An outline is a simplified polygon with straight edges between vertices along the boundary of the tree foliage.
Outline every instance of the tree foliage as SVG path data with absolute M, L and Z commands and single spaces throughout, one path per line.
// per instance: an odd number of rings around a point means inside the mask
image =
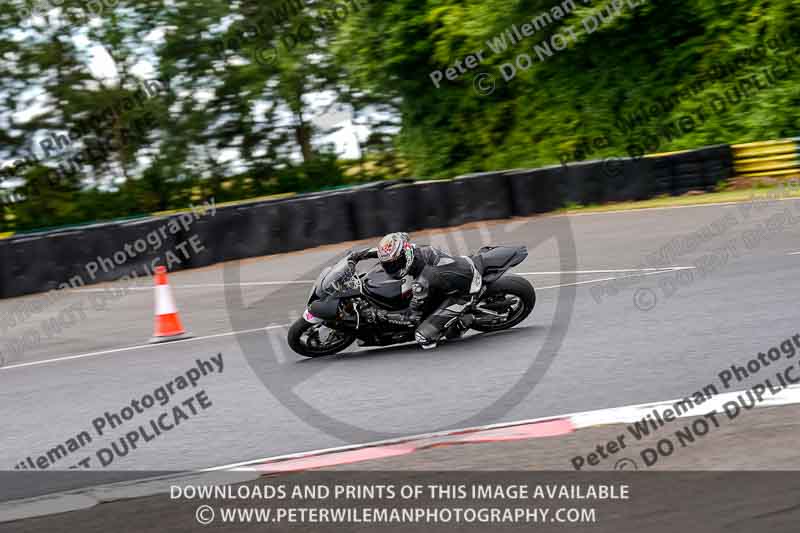
M 39 14 L 33 17 L 29 0 L 11 0 L 0 14 L 0 159 L 28 162 L 16 173 L 15 192 L 28 198 L 6 207 L 0 232 L 83 222 L 178 208 L 208 195 L 226 201 L 292 191 L 298 192 L 387 177 L 449 177 L 460 173 L 549 164 L 560 161 L 625 154 L 632 142 L 662 151 L 729 142 L 747 142 L 799 134 L 800 66 L 789 62 L 796 55 L 800 5 L 790 0 L 718 1 L 627 2 L 614 14 L 605 2 L 534 0 L 350 0 L 346 2 L 283 0 L 269 2 L 206 0 L 63 0 L 58 8 L 38 0 Z M 353 109 L 353 122 L 367 132 L 361 139 L 361 161 L 340 161 L 323 141 L 334 128 L 316 119 L 338 103 Z M 734 102 L 725 92 L 778 67 L 785 75 Z M 435 86 L 431 76 L 482 50 L 481 64 Z M 500 51 L 497 39 L 537 19 L 539 26 L 534 33 Z M 72 144 L 55 154 L 43 154 L 41 139 L 73 132 Z M 134 105 L 127 104 L 148 78 L 162 82 L 165 90 Z M 111 57 L 116 72 L 103 79 L 97 72 L 97 54 Z M 489 95 L 476 90 L 478 75 L 495 79 Z M 58 164 L 79 155 L 73 172 L 55 172 Z M 511 64 L 517 69 L 513 79 L 504 80 L 501 67 Z M 675 134 L 674 124 L 693 116 L 692 125 Z M 586 140 L 604 139 L 590 154 L 583 149 Z M 585 23 L 599 21 L 590 33 Z

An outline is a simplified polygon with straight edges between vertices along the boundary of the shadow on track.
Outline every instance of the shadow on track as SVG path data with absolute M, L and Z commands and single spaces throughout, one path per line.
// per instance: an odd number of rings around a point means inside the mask
M 298 360 L 295 364 L 310 365 L 317 363 L 333 364 L 359 360 L 378 358 L 386 356 L 412 356 L 424 354 L 426 359 L 445 355 L 468 356 L 463 352 L 455 352 L 458 348 L 469 349 L 471 353 L 477 347 L 487 342 L 492 342 L 493 337 L 501 336 L 520 337 L 524 334 L 533 335 L 539 332 L 545 332 L 548 328 L 541 326 L 530 325 L 528 326 L 518 326 L 509 330 L 494 332 L 469 334 L 459 339 L 449 341 L 430 351 L 425 351 L 413 342 L 402 344 L 379 347 L 369 347 L 323 357 L 302 359 Z

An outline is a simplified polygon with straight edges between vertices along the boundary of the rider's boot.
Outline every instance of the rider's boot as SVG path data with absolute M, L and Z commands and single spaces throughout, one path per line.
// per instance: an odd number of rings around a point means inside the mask
M 427 338 L 421 333 L 418 330 L 415 334 L 415 339 L 420 346 L 426 350 L 435 348 L 438 344 L 437 342 Z

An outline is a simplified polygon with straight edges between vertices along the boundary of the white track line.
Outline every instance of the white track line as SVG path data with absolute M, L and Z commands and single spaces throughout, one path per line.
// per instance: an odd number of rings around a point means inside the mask
M 155 347 L 163 345 L 165 343 L 153 343 L 87 353 L 21 363 L 0 367 L 0 371 L 28 367 L 99 356 Z M 644 276 L 664 274 L 679 270 L 690 269 L 695 267 L 666 267 L 656 271 L 652 269 L 640 269 L 620 270 L 620 272 L 628 272 L 645 271 L 625 276 L 610 277 L 567 284 L 542 287 L 538 287 L 537 290 L 543 290 L 602 282 L 638 276 Z M 175 344 L 198 341 L 235 335 L 264 331 L 278 328 L 287 327 L 291 324 L 274 325 L 246 330 L 234 331 L 173 341 L 165 344 Z M 584 273 L 593 271 L 575 271 L 563 273 Z M 524 275 L 541 274 L 543 273 L 520 273 Z
M 178 285 L 169 285 L 173 289 L 203 289 L 211 287 L 259 286 L 279 285 L 300 284 L 309 284 L 314 283 L 314 280 L 294 280 L 290 281 L 274 281 L 252 282 L 245 282 L 233 284 L 217 283 L 200 284 Z M 69 289 L 68 292 L 106 292 L 109 288 L 83 288 L 81 289 Z M 140 287 L 142 286 L 129 287 L 125 290 L 153 290 L 153 286 Z
M 587 270 L 565 271 L 537 272 L 511 272 L 511 273 L 524 276 L 545 275 L 576 274 L 590 274 L 613 273 L 644 272 L 650 272 L 673 271 L 696 268 L 692 266 L 673 266 L 671 267 L 649 268 L 614 269 L 604 270 Z
M 157 347 L 167 345 L 192 342 L 240 334 L 244 334 L 263 331 L 278 328 L 285 327 L 288 325 L 275 325 L 266 327 L 235 331 L 177 340 L 165 343 L 158 343 L 139 345 L 82 354 L 61 357 L 50 359 L 17 364 L 0 367 L 0 371 L 8 370 L 16 368 L 35 366 L 64 361 L 93 357 L 101 355 L 118 353 L 140 349 Z
M 544 290 L 564 287 L 585 285 L 591 283 L 596 283 L 634 277 L 643 277 L 670 273 L 675 271 L 677 269 L 672 269 L 668 270 L 663 270 L 655 272 L 636 273 L 624 276 L 621 276 L 590 280 L 572 283 L 555 285 L 542 287 L 536 287 L 536 290 Z M 696 267 L 679 267 L 677 270 L 692 269 Z

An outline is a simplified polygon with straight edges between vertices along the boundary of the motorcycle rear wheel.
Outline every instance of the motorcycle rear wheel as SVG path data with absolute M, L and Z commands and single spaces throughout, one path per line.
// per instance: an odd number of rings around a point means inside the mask
M 508 329 L 522 322 L 532 311 L 535 305 L 536 297 L 534 288 L 530 282 L 524 278 L 511 274 L 507 274 L 491 284 L 474 311 L 474 319 L 469 328 L 483 332 L 490 332 Z
M 292 350 L 302 356 L 312 358 L 330 355 L 337 353 L 345 349 L 349 346 L 356 340 L 355 336 L 338 330 L 334 330 L 326 327 L 322 324 L 312 324 L 302 318 L 298 318 L 292 325 L 289 330 L 287 338 L 288 343 Z M 331 332 L 324 342 L 319 339 L 319 331 L 323 328 L 327 329 Z

